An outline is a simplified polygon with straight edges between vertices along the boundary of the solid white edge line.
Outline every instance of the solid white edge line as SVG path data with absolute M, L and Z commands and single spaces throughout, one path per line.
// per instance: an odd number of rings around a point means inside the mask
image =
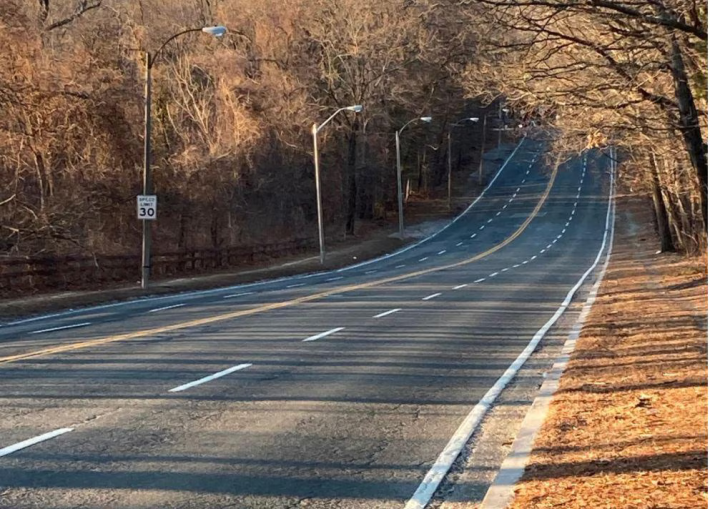
M 345 329 L 345 327 L 338 327 L 340 328 L 335 328 L 315 335 L 302 340 L 302 342 L 308 342 L 317 340 L 335 333 Z
M 321 271 L 303 275 L 296 275 L 273 279 L 269 279 L 238 285 L 216 288 L 208 290 L 179 292 L 173 295 L 141 297 L 119 302 L 68 310 L 56 313 L 41 315 L 0 324 L 2 326 L 15 326 L 38 321 L 87 313 L 118 307 L 142 304 L 148 302 L 156 302 L 178 298 L 185 299 L 200 298 L 210 295 L 254 287 L 274 284 L 297 279 L 311 278 L 358 268 L 362 266 L 383 261 L 408 251 L 437 236 L 459 220 L 470 211 L 494 183 L 523 144 L 527 138 L 523 137 L 492 179 L 478 197 L 460 214 L 438 231 L 427 237 L 417 242 L 392 253 L 370 260 L 332 271 Z
M 574 350 L 581 331 L 595 301 L 609 264 L 613 247 L 615 207 L 614 202 L 609 237 L 609 245 L 606 252 L 605 260 L 597 279 L 590 292 L 579 316 L 563 346 L 562 350 L 546 377 L 525 417 L 511 449 L 501 465 L 499 470 L 480 505 L 480 509 L 503 509 L 508 506 L 514 496 L 515 483 L 520 479 L 529 460 L 529 456 L 538 432 L 545 419 L 552 399 L 559 385 L 560 379 Z M 614 166 L 615 159 L 611 158 Z
M 396 308 L 373 316 L 373 318 L 381 318 L 397 312 L 401 311 L 401 308 Z
M 73 428 L 61 428 L 23 441 L 0 449 L 0 457 L 6 456 L 17 451 L 66 433 L 73 431 Z
M 69 325 L 65 326 L 61 326 L 34 331 L 30 332 L 30 334 L 39 334 L 41 333 L 57 331 L 61 330 L 70 329 L 86 326 L 91 324 L 91 322 L 84 322 L 82 323 Z
M 146 312 L 151 313 L 152 313 L 160 311 L 172 309 L 182 307 L 186 305 L 183 303 L 179 303 L 181 304 L 176 304 L 168 306 L 166 306 L 158 308 L 151 309 Z
M 601 246 L 595 260 L 570 291 L 556 312 L 533 337 L 530 342 L 517 358 L 471 411 L 461 424 L 433 465 L 412 497 L 405 505 L 405 509 L 424 509 L 456 459 L 489 409 L 509 382 L 532 354 L 541 340 L 550 328 L 554 325 L 570 304 L 574 296 L 589 275 L 596 267 L 604 251 L 610 231 L 610 218 L 613 229 L 612 207 L 614 183 L 614 168 L 612 168 L 606 224 Z
M 424 301 L 427 301 L 431 299 L 435 298 L 443 294 L 440 291 L 439 293 L 435 293 L 421 299 Z
M 216 373 L 197 380 L 192 382 L 187 383 L 169 390 L 169 392 L 180 392 L 190 388 L 213 380 L 227 375 L 233 372 L 247 368 L 252 366 L 251 362 L 237 365 Z

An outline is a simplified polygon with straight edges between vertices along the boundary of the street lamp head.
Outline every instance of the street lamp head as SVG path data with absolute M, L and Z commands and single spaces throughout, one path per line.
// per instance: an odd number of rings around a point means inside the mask
M 356 113 L 360 113 L 363 109 L 363 106 L 361 105 L 355 105 L 353 106 L 347 107 L 346 110 L 352 111 Z
M 205 27 L 201 29 L 205 33 L 212 35 L 216 37 L 222 37 L 227 31 L 226 27 L 222 26 L 212 26 L 208 27 Z
M 427 123 L 431 123 L 432 119 L 432 117 L 428 116 L 424 117 L 420 117 L 420 120 L 423 122 Z

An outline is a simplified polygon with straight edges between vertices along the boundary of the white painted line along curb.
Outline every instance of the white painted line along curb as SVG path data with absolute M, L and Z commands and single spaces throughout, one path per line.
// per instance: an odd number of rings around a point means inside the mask
M 73 428 L 62 428 L 15 444 L 4 448 L 0 450 L 0 457 L 8 455 L 20 450 L 36 444 L 66 433 L 73 431 Z
M 56 327 L 45 329 L 40 330 L 31 332 L 31 334 L 37 334 L 56 331 L 61 330 L 76 328 L 86 326 L 91 324 L 91 322 L 85 322 L 77 324 Z
M 330 330 L 310 337 L 303 340 L 303 342 L 308 342 L 317 340 L 343 330 L 346 327 L 338 327 L 340 328 L 335 328 Z
M 402 308 L 396 308 L 373 316 L 373 318 L 381 318 L 397 312 L 402 310 L 400 309 Z
M 155 309 L 148 310 L 148 313 L 152 313 L 161 311 L 166 310 L 182 307 L 186 304 L 178 304 L 157 308 L 153 308 Z
M 583 326 L 594 303 L 608 267 L 613 247 L 615 204 L 612 204 L 611 225 L 608 214 L 604 241 L 609 230 L 609 244 L 603 266 L 579 316 L 563 347 L 560 355 L 547 375 L 531 407 L 526 415 L 516 438 L 509 453 L 503 462 L 497 475 L 486 494 L 479 509 L 505 509 L 512 500 L 514 496 L 515 483 L 520 479 L 528 462 L 536 436 L 546 417 L 552 398 L 558 387 L 560 379 L 574 350 Z M 612 179 L 614 174 L 614 168 L 612 167 Z M 612 158 L 612 165 L 616 159 Z
M 543 337 L 562 315 L 571 302 L 575 294 L 598 263 L 606 246 L 612 210 L 614 173 L 612 168 L 610 189 L 605 231 L 603 236 L 602 243 L 596 258 L 592 264 L 569 292 L 556 312 L 537 332 L 526 347 L 510 366 L 466 417 L 435 462 L 410 500 L 405 504 L 405 509 L 424 509 L 431 499 L 439 485 L 489 409 L 506 386 L 532 354 Z
M 251 362 L 244 364 L 240 364 L 224 370 L 214 374 L 192 382 L 179 386 L 169 390 L 169 392 L 178 392 L 183 391 L 187 389 L 210 381 L 224 376 L 236 371 L 245 369 L 252 366 Z

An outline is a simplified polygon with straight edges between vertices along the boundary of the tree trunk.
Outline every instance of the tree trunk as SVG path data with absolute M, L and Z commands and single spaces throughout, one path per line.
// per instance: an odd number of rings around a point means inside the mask
M 649 157 L 651 167 L 652 179 L 652 196 L 656 221 L 657 229 L 660 238 L 661 252 L 670 252 L 674 251 L 673 240 L 668 221 L 668 214 L 663 199 L 660 185 L 659 172 L 656 157 L 653 152 Z
M 704 143 L 694 99 L 688 82 L 688 78 L 679 45 L 674 37 L 672 41 L 671 68 L 675 84 L 675 90 L 680 116 L 680 129 L 688 154 L 697 176 L 701 202 L 702 213 L 704 224 L 708 225 L 708 214 L 707 189 L 708 169 L 706 153 L 706 147 Z

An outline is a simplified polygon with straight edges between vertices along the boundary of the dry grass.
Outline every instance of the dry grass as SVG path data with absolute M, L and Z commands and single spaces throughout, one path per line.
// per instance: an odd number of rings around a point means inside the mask
M 606 278 L 551 407 L 548 417 L 537 438 L 529 466 L 519 487 L 512 507 L 518 509 L 558 507 L 574 508 L 684 508 L 707 507 L 707 277 L 704 262 L 671 255 L 656 255 L 656 242 L 645 202 L 625 200 L 620 205 L 614 253 Z

